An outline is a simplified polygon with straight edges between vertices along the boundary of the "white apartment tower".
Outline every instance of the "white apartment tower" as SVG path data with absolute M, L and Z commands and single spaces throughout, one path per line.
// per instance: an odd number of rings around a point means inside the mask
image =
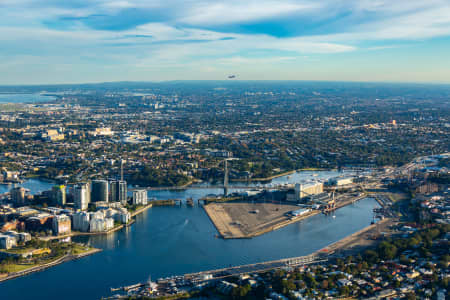
M 82 211 L 87 209 L 90 202 L 90 193 L 89 184 L 87 183 L 80 183 L 74 187 L 74 201 L 75 209 L 77 209 L 82 210 Z

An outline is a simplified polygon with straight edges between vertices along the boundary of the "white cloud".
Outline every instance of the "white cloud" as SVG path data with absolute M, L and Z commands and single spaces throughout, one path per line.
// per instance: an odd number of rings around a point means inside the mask
M 254 21 L 262 19 L 278 17 L 285 15 L 293 15 L 302 12 L 310 11 L 318 7 L 319 5 L 311 2 L 307 3 L 290 2 L 282 1 L 250 0 L 248 1 L 235 1 L 204 3 L 192 7 L 187 9 L 187 16 L 181 18 L 181 22 L 193 25 L 215 25 Z
M 81 0 L 62 2 L 51 0 L 0 0 L 0 59 L 20 69 L 25 67 L 24 62 L 41 66 L 43 62 L 63 67 L 87 64 L 93 67 L 111 67 L 105 61 L 133 68 L 186 68 L 201 64 L 204 70 L 213 71 L 216 65 L 238 67 L 242 64 L 249 65 L 275 65 L 300 59 L 306 54 L 329 54 L 356 51 L 366 42 L 374 42 L 367 49 L 380 51 L 397 46 L 403 46 L 402 41 L 418 41 L 450 35 L 450 2 L 446 0 L 330 0 L 317 1 L 309 0 L 296 1 L 254 0 L 245 1 L 171 0 Z M 256 21 L 281 22 L 287 17 L 298 20 L 298 24 L 289 26 L 303 26 L 305 20 L 313 24 L 319 20 L 321 24 L 343 19 L 342 23 L 333 33 L 318 35 L 308 34 L 307 27 L 303 36 L 278 38 L 265 34 L 246 34 L 238 32 L 220 32 L 224 25 L 241 25 Z M 59 18 L 70 17 L 85 17 L 95 14 L 103 14 L 113 17 L 122 10 L 134 8 L 143 14 L 158 11 L 164 12 L 164 18 L 127 30 L 117 31 L 97 30 L 90 28 L 81 20 L 71 20 L 70 30 L 46 28 L 46 21 L 62 22 Z M 252 53 L 264 53 L 263 57 L 251 57 Z

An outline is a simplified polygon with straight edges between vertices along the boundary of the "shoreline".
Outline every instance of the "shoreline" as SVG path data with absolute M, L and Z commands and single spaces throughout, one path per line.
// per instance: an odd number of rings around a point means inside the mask
M 38 239 L 42 240 L 47 241 L 58 239 L 63 239 L 68 237 L 85 236 L 106 235 L 117 231 L 127 226 L 128 226 L 132 225 L 135 221 L 134 219 L 129 222 L 129 223 L 125 224 L 121 224 L 107 231 L 101 232 L 73 232 L 69 234 L 58 236 L 42 237 Z M 151 203 L 147 205 L 130 214 L 130 217 L 133 218 L 138 215 L 142 213 L 153 206 Z
M 231 182 L 250 182 L 261 181 L 261 182 L 273 180 L 273 179 L 289 175 L 293 174 L 297 172 L 297 170 L 290 170 L 292 171 L 288 171 L 263 178 L 258 178 L 240 179 L 230 179 Z
M 212 213 L 208 210 L 207 205 L 203 206 L 206 213 L 213 224 L 217 231 L 219 236 L 223 239 L 227 240 L 228 239 L 250 239 L 264 234 L 270 232 L 277 230 L 286 226 L 300 221 L 319 214 L 322 212 L 320 211 L 313 211 L 305 215 L 300 216 L 293 218 L 287 218 L 272 226 L 247 234 L 242 233 L 241 235 L 230 235 L 223 231 L 214 220 L 215 218 Z
M 150 203 L 145 206 L 141 208 L 130 214 L 132 218 L 138 215 L 139 214 L 140 214 L 152 207 L 153 205 L 154 204 Z
M 9 280 L 20 277 L 25 276 L 29 274 L 42 271 L 60 264 L 74 260 L 77 260 L 90 255 L 103 251 L 103 249 L 94 248 L 84 253 L 79 254 L 75 255 L 65 255 L 53 261 L 24 270 L 18 272 L 10 273 L 4 277 L 0 277 L 0 283 Z M 122 224 L 107 231 L 103 232 L 74 232 L 70 234 L 61 236 L 50 237 L 44 238 L 40 238 L 41 240 L 48 241 L 56 239 L 63 239 L 68 237 L 81 236 L 107 235 L 128 226 L 132 225 L 135 221 L 134 217 L 142 213 L 153 206 L 151 203 L 130 214 L 132 219 L 128 224 Z
M 277 174 L 268 177 L 260 178 L 238 179 L 230 179 L 230 182 L 266 182 L 280 177 L 287 176 L 293 174 L 297 172 L 318 171 L 332 171 L 336 169 L 307 168 L 292 170 Z M 181 189 L 188 188 L 194 184 L 204 182 L 199 179 L 194 179 L 182 185 L 176 186 L 153 186 L 155 187 L 147 186 L 143 186 L 137 185 L 137 187 L 144 189 L 151 190 L 153 189 L 158 190 L 164 190 Z M 53 179 L 39 176 L 29 175 L 24 175 L 24 181 L 31 179 L 41 180 L 46 182 L 58 184 L 60 182 L 56 179 Z M 133 185 L 132 183 L 129 184 Z
M 313 254 L 322 254 L 326 253 L 331 255 L 337 251 L 340 251 L 347 247 L 356 241 L 361 240 L 362 236 L 369 233 L 369 232 L 386 223 L 390 222 L 394 222 L 394 218 L 385 218 L 377 222 L 369 225 L 333 243 L 332 243 L 325 247 L 312 253 Z M 349 248 L 353 248 L 353 246 Z
M 361 251 L 361 249 L 353 249 L 354 246 L 366 248 L 371 248 L 376 241 L 372 241 L 368 244 L 363 245 L 361 242 L 369 240 L 365 235 L 370 234 L 381 226 L 388 226 L 395 222 L 395 219 L 391 218 L 386 218 L 374 224 L 369 225 L 332 243 L 325 247 L 314 251 L 308 254 L 298 257 L 283 258 L 272 261 L 262 261 L 245 265 L 240 265 L 220 268 L 213 270 L 206 270 L 190 273 L 183 274 L 184 277 L 193 277 L 197 275 L 203 274 L 220 273 L 221 271 L 234 270 L 243 267 L 243 268 L 260 265 L 277 263 L 278 262 L 285 262 L 281 265 L 268 267 L 252 271 L 247 270 L 239 274 L 244 274 L 257 273 L 284 268 L 288 265 L 289 260 L 297 260 L 300 258 L 316 257 L 317 261 L 305 262 L 303 265 L 312 263 L 314 264 L 326 262 L 337 257 L 336 254 L 342 254 L 343 252 L 351 249 Z M 335 251 L 341 251 L 338 253 Z
M 74 260 L 80 259 L 86 256 L 92 255 L 99 252 L 104 251 L 101 249 L 95 248 L 89 251 L 76 255 L 65 255 L 59 258 L 54 261 L 41 265 L 30 268 L 22 271 L 11 273 L 4 277 L 0 277 L 0 283 L 8 280 L 28 275 L 35 272 L 39 272 L 63 263 Z M 74 232 L 70 234 L 61 236 L 50 237 L 44 238 L 40 238 L 41 240 L 48 241 L 56 239 L 61 239 L 69 237 L 80 236 L 89 236 L 110 234 L 134 223 L 136 221 L 133 219 L 127 224 L 122 224 L 107 231 L 103 232 L 85 232 Z M 152 207 L 152 204 L 148 204 L 131 214 L 131 219 L 138 215 L 142 213 L 148 209 Z
M 154 187 L 148 186 L 140 186 L 139 184 L 135 184 L 137 188 L 150 190 L 154 189 L 163 190 L 180 189 L 187 188 L 192 185 L 196 183 L 201 183 L 202 181 L 198 179 L 194 179 L 182 185 L 176 186 L 152 186 Z M 129 182 L 129 184 L 133 186 L 133 183 Z
M 95 248 L 83 253 L 76 255 L 65 255 L 51 262 L 40 265 L 26 269 L 22 271 L 11 273 L 4 277 L 0 277 L 0 283 L 9 280 L 28 275 L 37 272 L 43 271 L 47 269 L 63 263 L 71 261 L 80 259 L 84 257 L 92 255 L 104 251 L 101 249 Z

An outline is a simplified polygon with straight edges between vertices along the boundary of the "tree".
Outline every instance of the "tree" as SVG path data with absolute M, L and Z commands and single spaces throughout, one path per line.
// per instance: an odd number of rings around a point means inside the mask
M 450 255 L 446 254 L 442 256 L 439 262 L 439 265 L 443 268 L 447 268 L 448 266 L 448 264 L 450 259 Z
M 372 250 L 366 250 L 364 253 L 364 255 L 367 261 L 371 263 L 376 263 L 376 262 L 378 259 L 379 258 L 378 253 Z
M 347 265 L 351 263 L 352 263 L 353 259 L 353 258 L 351 255 L 347 257 L 345 261 Z
M 409 264 L 410 260 L 404 255 L 401 255 L 400 258 L 400 263 L 405 264 L 405 265 Z
M 343 286 L 339 288 L 339 294 L 342 296 L 348 296 L 350 292 L 350 290 L 348 286 Z
M 392 259 L 396 256 L 397 252 L 397 247 L 394 245 L 388 242 L 383 242 L 379 244 L 377 248 L 379 256 L 384 259 Z
M 413 248 L 417 246 L 419 244 L 419 240 L 415 239 L 417 238 L 411 237 L 413 238 L 410 238 L 408 242 L 408 246 L 409 248 Z
M 247 295 L 251 290 L 251 286 L 249 284 L 245 284 L 247 285 L 241 286 L 239 288 L 239 296 L 242 298 L 246 296 L 247 296 Z
M 283 292 L 284 294 L 288 293 L 288 292 L 296 289 L 296 286 L 292 279 L 288 279 L 290 280 L 283 280 L 282 282 Z

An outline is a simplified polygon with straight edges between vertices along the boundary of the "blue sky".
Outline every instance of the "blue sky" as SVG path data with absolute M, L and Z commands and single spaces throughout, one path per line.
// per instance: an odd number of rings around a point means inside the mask
M 238 79 L 251 80 L 322 80 L 432 82 L 450 83 L 450 0 L 249 0 L 245 1 L 169 0 L 0 0 L 0 84 L 76 83 L 114 81 L 153 81 L 195 79 L 226 79 L 229 74 L 236 74 Z

